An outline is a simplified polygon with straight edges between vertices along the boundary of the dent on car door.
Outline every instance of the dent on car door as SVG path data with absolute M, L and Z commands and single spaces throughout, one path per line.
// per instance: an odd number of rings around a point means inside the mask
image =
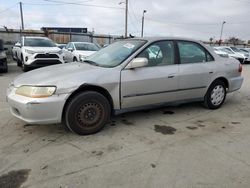
M 198 43 L 187 41 L 177 41 L 179 52 L 180 61 L 179 76 L 179 92 L 177 96 L 179 100 L 191 99 L 196 98 L 200 98 L 204 97 L 206 90 L 211 78 L 214 73 L 215 64 L 213 63 L 214 59 L 208 51 Z
M 126 108 L 136 107 L 155 104 L 168 102 L 176 99 L 176 94 L 178 87 L 178 65 L 176 64 L 175 53 L 175 47 L 173 41 L 161 41 L 150 45 L 140 53 L 137 57 L 143 57 L 148 59 L 148 66 L 132 69 L 126 69 L 122 70 L 121 75 L 121 106 L 123 109 Z

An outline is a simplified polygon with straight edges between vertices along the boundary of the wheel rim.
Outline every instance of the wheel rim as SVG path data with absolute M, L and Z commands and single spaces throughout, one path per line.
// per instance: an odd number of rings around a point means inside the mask
M 94 102 L 88 102 L 90 103 L 86 103 L 82 105 L 81 105 L 76 114 L 76 119 L 80 126 L 88 129 L 98 127 L 98 126 L 101 121 L 103 117 L 104 113 L 103 107 L 98 103 Z
M 216 86 L 215 86 L 211 93 L 211 103 L 216 106 L 220 105 L 223 101 L 225 97 L 225 90 L 223 86 L 222 85 L 218 85 Z

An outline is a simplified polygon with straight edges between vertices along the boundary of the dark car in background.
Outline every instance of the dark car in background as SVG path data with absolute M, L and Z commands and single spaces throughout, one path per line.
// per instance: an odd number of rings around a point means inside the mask
M 3 41 L 3 40 L 0 39 L 0 71 L 3 72 L 8 72 L 7 59 L 6 52 L 4 52 L 8 49 L 4 48 Z

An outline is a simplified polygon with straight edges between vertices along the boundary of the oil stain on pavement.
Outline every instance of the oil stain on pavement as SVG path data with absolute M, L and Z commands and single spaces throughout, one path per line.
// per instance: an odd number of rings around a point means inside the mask
M 177 129 L 174 128 L 170 126 L 160 125 L 154 125 L 154 129 L 156 133 L 157 132 L 161 133 L 165 135 L 171 135 L 175 134 L 175 133 Z
M 22 170 L 12 171 L 11 171 L 6 174 L 2 174 L 4 175 L 0 176 L 0 187 L 3 188 L 20 188 L 22 184 L 26 181 L 29 175 L 30 169 L 20 169 Z

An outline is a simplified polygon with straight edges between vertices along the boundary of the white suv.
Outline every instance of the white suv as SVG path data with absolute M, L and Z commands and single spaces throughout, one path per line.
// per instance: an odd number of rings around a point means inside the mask
M 24 72 L 28 71 L 31 68 L 43 67 L 45 66 L 64 63 L 63 51 L 59 48 L 56 45 L 53 41 L 48 38 L 44 37 L 25 37 L 25 36 L 21 38 L 21 42 L 16 44 L 21 49 L 17 50 L 17 58 L 16 56 L 19 65 L 21 65 Z

